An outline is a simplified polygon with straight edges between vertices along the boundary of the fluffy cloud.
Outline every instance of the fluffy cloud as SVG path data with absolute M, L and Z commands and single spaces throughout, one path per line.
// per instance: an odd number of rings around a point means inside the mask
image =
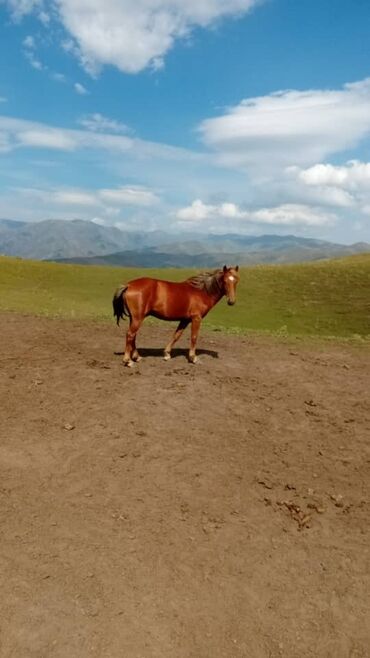
M 180 209 L 177 213 L 177 218 L 183 222 L 188 222 L 196 224 L 205 220 L 215 219 L 241 220 L 248 223 L 259 224 L 277 225 L 282 227 L 287 226 L 319 226 L 332 225 L 336 219 L 334 215 L 321 210 L 300 204 L 283 204 L 279 206 L 268 208 L 262 208 L 255 210 L 244 210 L 234 203 L 224 203 L 217 205 L 211 205 L 205 204 L 199 199 L 193 202 L 190 206 Z
M 203 121 L 199 128 L 203 140 L 206 145 L 216 151 L 219 162 L 228 166 L 243 168 L 255 173 L 274 170 L 293 165 L 306 166 L 317 162 L 332 154 L 354 147 L 365 137 L 370 134 L 370 78 L 356 83 L 347 84 L 339 90 L 282 91 L 266 96 L 243 100 L 240 104 L 229 109 L 225 115 Z
M 74 83 L 74 90 L 80 95 L 86 95 L 89 93 L 88 91 L 82 84 L 78 83 Z
M 365 213 L 370 203 L 370 163 L 354 160 L 340 166 L 336 166 L 329 163 L 320 163 L 306 169 L 301 169 L 296 167 L 289 169 L 288 174 L 294 177 L 298 188 L 302 194 L 306 193 L 308 198 L 320 200 L 321 202 L 344 208 L 349 207 Z
M 163 58 L 173 45 L 176 39 L 186 37 L 197 25 L 204 28 L 223 18 L 243 15 L 261 0 L 139 0 L 133 2 L 129 0 L 57 0 L 47 3 L 42 0 L 2 0 L 8 5 L 15 19 L 19 19 L 26 14 L 36 10 L 41 21 L 47 24 L 50 15 L 44 11 L 46 5 L 52 6 L 72 39 L 69 50 L 79 55 L 81 61 L 87 70 L 93 72 L 105 65 L 113 65 L 126 73 L 136 73 L 149 66 L 159 68 L 163 63 Z
M 331 164 L 317 164 L 307 169 L 299 171 L 298 175 L 299 179 L 307 185 L 314 186 L 326 186 L 343 188 L 355 191 L 362 188 L 370 191 L 370 163 L 353 160 L 341 166 L 335 166 Z
M 124 124 L 115 120 L 109 118 L 99 113 L 94 113 L 85 116 L 80 119 L 79 124 L 88 130 L 96 132 L 119 133 L 125 133 L 129 131 L 128 127 Z
M 43 4 L 43 0 L 0 0 L 0 4 L 2 2 L 6 4 L 11 12 L 14 20 L 20 20 L 23 16 L 28 14 L 35 10 L 41 10 Z
M 29 35 L 23 40 L 23 46 L 26 48 L 31 49 L 35 49 L 36 46 L 35 41 L 33 36 Z
M 28 60 L 32 67 L 38 70 L 41 70 L 45 68 L 44 66 L 36 55 L 36 43 L 34 37 L 29 35 L 23 40 L 24 54 L 27 60 Z

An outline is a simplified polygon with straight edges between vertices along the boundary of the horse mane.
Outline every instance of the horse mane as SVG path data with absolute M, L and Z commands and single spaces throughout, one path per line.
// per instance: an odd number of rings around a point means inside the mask
M 185 281 L 193 287 L 202 290 L 210 294 L 216 293 L 220 291 L 220 279 L 223 273 L 223 270 L 217 269 L 211 272 L 201 272 Z

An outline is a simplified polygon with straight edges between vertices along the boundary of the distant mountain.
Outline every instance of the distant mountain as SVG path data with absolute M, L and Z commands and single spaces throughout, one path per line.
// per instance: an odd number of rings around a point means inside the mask
M 19 257 L 77 263 L 145 267 L 217 267 L 225 263 L 245 265 L 263 263 L 286 263 L 345 256 L 363 252 L 370 251 L 370 245 L 366 243 L 359 243 L 347 246 L 324 241 L 290 235 L 276 235 L 246 236 L 235 234 L 215 235 L 193 234 L 186 233 L 175 236 L 162 231 L 146 232 L 125 232 L 113 227 L 102 226 L 92 222 L 80 220 L 67 221 L 57 220 L 49 220 L 33 223 L 0 219 L 0 253 Z
M 26 222 L 13 220 L 1 219 L 0 220 L 0 237 L 3 232 L 5 233 L 7 230 L 13 231 L 11 230 L 16 231 L 26 224 Z
M 8 220 L 0 219 L 0 254 L 44 260 L 51 260 L 78 257 L 86 257 L 107 254 L 117 251 L 131 249 L 140 249 L 143 245 L 142 233 L 126 232 L 121 231 L 117 228 L 102 226 L 92 222 L 80 220 L 67 221 L 57 220 L 47 220 L 39 222 L 15 222 Z M 165 234 L 158 232 L 152 235 L 151 245 L 165 239 Z
M 221 247 L 220 249 L 199 243 L 182 243 L 178 245 L 173 244 L 143 249 L 139 251 L 129 250 L 106 255 L 87 258 L 64 259 L 63 262 L 76 263 L 91 265 L 108 265 L 112 266 L 153 268 L 170 267 L 174 268 L 178 267 L 215 268 L 227 264 L 249 265 L 275 263 L 291 263 L 324 259 L 352 255 L 370 250 L 370 245 L 362 243 L 357 245 L 347 246 L 337 245 L 327 242 L 308 240 L 309 244 L 305 243 L 306 239 L 292 237 L 291 243 L 284 238 L 281 245 L 277 239 L 272 246 L 268 239 L 264 249 L 261 242 L 263 235 L 258 245 L 252 244 L 249 250 L 247 246 L 242 250 L 234 250 L 226 251 Z

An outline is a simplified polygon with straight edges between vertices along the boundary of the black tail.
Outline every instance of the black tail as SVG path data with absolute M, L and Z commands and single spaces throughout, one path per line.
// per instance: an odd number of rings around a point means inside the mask
M 113 315 L 116 317 L 117 325 L 119 325 L 120 319 L 124 319 L 124 316 L 130 317 L 130 313 L 125 299 L 125 293 L 128 287 L 129 286 L 125 285 L 120 287 L 115 291 L 113 299 Z

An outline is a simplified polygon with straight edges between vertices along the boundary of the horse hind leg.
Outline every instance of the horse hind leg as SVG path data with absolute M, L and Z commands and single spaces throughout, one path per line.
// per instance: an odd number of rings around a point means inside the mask
M 131 318 L 129 328 L 126 335 L 126 343 L 124 355 L 123 360 L 124 365 L 128 367 L 132 367 L 135 361 L 139 361 L 140 357 L 136 348 L 136 335 L 140 327 L 142 320 L 136 320 Z
M 135 362 L 139 362 L 143 359 L 142 358 L 139 353 L 136 346 L 136 334 L 133 341 L 132 360 Z
M 166 361 L 171 359 L 171 352 L 174 345 L 180 338 L 190 321 L 190 320 L 185 319 L 180 321 L 174 334 L 172 338 L 165 348 L 164 351 L 164 360 L 167 360 Z

